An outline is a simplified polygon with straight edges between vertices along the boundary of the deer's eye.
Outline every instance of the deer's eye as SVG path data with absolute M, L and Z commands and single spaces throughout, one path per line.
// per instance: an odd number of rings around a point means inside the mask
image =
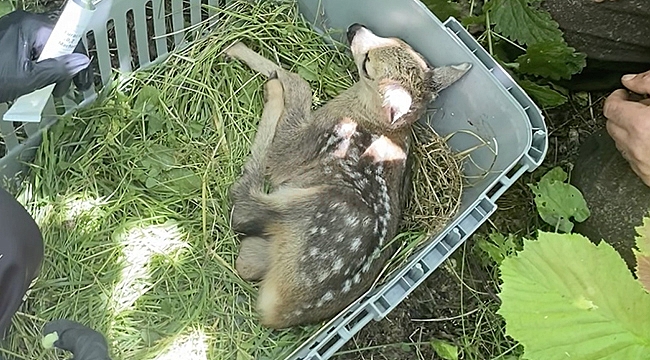
M 366 53 L 362 64 L 363 74 L 366 78 L 371 79 L 368 70 L 369 57 L 367 53 Z

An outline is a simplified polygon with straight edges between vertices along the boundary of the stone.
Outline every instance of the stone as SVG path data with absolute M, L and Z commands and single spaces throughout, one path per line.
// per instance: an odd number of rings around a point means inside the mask
M 584 142 L 580 149 L 577 161 L 571 175 L 571 183 L 581 191 L 590 209 L 591 215 L 585 222 L 576 224 L 574 231 L 587 237 L 594 243 L 604 240 L 614 247 L 621 255 L 631 270 L 637 266 L 632 249 L 635 245 L 636 227 L 641 225 L 643 217 L 647 215 L 650 208 L 650 187 L 646 186 L 632 170 L 628 163 L 616 148 L 614 140 L 609 136 L 605 128 L 595 133 Z

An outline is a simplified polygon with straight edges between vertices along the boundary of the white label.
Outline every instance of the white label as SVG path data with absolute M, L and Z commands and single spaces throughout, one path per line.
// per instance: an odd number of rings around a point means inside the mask
M 38 60 L 39 61 L 64 55 L 71 54 L 74 50 L 84 33 L 93 15 L 93 10 L 85 9 L 72 0 L 68 1 L 49 38 Z

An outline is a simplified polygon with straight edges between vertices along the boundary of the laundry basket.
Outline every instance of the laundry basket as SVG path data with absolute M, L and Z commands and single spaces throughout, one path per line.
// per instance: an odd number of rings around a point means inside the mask
M 478 176 L 487 168 L 492 169 L 485 177 L 463 191 L 460 210 L 444 230 L 430 240 L 400 269 L 391 274 L 384 283 L 356 301 L 321 328 L 307 341 L 298 347 L 288 359 L 325 359 L 330 357 L 370 321 L 382 319 L 419 285 L 496 210 L 495 202 L 524 172 L 536 169 L 545 157 L 548 143 L 546 127 L 540 110 L 513 80 L 455 19 L 451 18 L 442 23 L 418 0 L 297 0 L 300 13 L 320 32 L 325 33 L 330 29 L 344 30 L 354 22 L 363 23 L 380 36 L 394 36 L 402 38 L 435 65 L 468 62 L 473 64 L 473 69 L 452 87 L 441 94 L 426 118 L 441 136 L 456 133 L 449 142 L 452 149 L 463 150 L 478 145 L 478 139 L 472 133 L 487 141 L 489 146 L 480 148 L 472 154 L 475 165 L 466 164 L 464 171 L 467 176 Z M 167 9 L 164 0 L 104 0 L 99 2 L 88 33 L 84 40 L 96 62 L 97 86 L 84 94 L 57 100 L 58 108 L 51 100 L 41 123 L 25 124 L 0 121 L 0 176 L 9 179 L 19 178 L 38 147 L 43 133 L 56 119 L 55 114 L 67 113 L 93 102 L 102 89 L 110 82 L 113 67 L 125 72 L 147 67 L 164 59 L 168 53 L 186 46 L 197 36 L 196 25 L 205 20 L 218 21 L 204 4 L 214 7 L 224 6 L 224 0 L 173 0 Z M 6 108 L 0 107 L 0 117 Z

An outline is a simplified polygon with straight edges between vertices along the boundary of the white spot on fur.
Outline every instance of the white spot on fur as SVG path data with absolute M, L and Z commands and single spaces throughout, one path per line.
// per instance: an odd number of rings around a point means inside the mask
M 344 272 L 344 275 L 347 276 L 350 274 L 351 270 L 352 269 L 348 267 Z
M 317 212 L 315 216 L 317 219 L 318 219 L 324 216 L 325 215 L 321 212 Z
M 373 252 L 372 257 L 373 260 L 379 258 L 381 254 L 381 252 L 380 248 L 376 248 Z
M 410 110 L 412 103 L 412 97 L 404 88 L 396 84 L 389 84 L 384 87 L 384 95 L 383 106 L 390 112 L 392 124 L 394 123 L 403 116 Z
M 344 221 L 346 225 L 346 226 L 355 227 L 359 224 L 359 220 L 358 217 L 351 215 L 349 215 L 344 218 Z
M 310 256 L 315 257 L 319 254 L 319 249 L 315 247 L 311 247 L 309 251 Z
M 344 158 L 347 154 L 352 136 L 356 133 L 357 124 L 349 118 L 344 118 L 342 122 L 335 127 L 335 133 L 341 141 L 338 146 L 336 150 L 333 152 L 333 156 L 340 158 Z
M 369 146 L 364 153 L 363 156 L 368 156 L 372 158 L 375 163 L 379 162 L 394 161 L 405 161 L 407 156 L 403 149 L 388 138 L 382 135 Z M 383 172 L 383 168 L 377 167 L 377 179 L 379 182 L 379 173 Z
M 334 273 L 338 273 L 341 270 L 343 266 L 343 259 L 339 257 L 335 262 L 332 269 Z
M 332 291 L 328 291 L 323 295 L 321 299 L 323 302 L 327 302 L 333 300 L 334 296 Z
M 345 293 L 349 292 L 351 288 L 351 280 L 346 280 L 343 285 L 342 292 Z
M 309 234 L 311 235 L 315 235 L 319 231 L 318 227 L 312 227 L 311 229 L 310 227 Z
M 359 250 L 361 243 L 361 237 L 357 237 L 355 238 L 354 238 L 350 245 L 350 250 L 353 252 L 355 252 Z
M 361 277 L 359 273 L 358 273 L 354 276 L 353 280 L 354 284 L 359 284 L 361 281 Z
M 369 271 L 371 264 L 371 262 L 366 262 L 362 268 L 362 272 L 365 273 Z
M 319 231 L 321 235 L 325 235 L 327 232 L 327 228 L 323 227 L 322 226 L 319 230 Z
M 319 283 L 323 283 L 330 275 L 329 272 L 324 272 L 319 275 L 318 280 Z
M 295 310 L 294 312 L 293 310 L 293 315 L 296 316 L 301 316 L 303 314 L 302 310 Z
M 339 234 L 336 239 L 337 240 L 335 241 L 339 243 L 344 241 L 345 239 L 345 238 L 344 234 Z

